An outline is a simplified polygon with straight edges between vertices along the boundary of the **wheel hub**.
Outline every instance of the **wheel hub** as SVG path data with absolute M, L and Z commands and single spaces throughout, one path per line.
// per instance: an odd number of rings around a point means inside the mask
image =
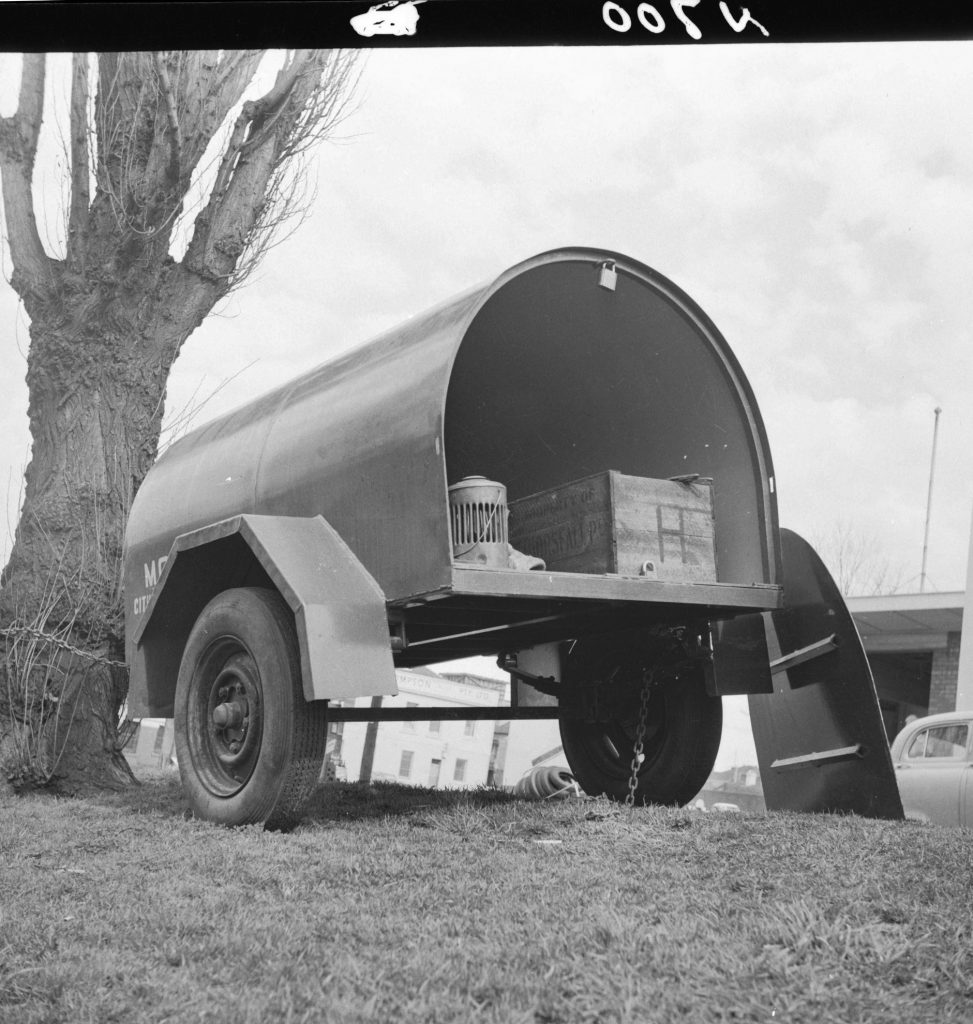
M 253 769 L 253 760 L 260 742 L 260 729 L 257 721 L 259 698 L 252 659 L 242 652 L 236 652 L 228 658 L 213 680 L 210 689 L 208 729 L 212 749 L 227 775 L 238 781 L 244 781 Z
M 237 728 L 241 726 L 246 716 L 246 709 L 244 705 L 235 701 L 231 703 L 221 703 L 213 710 L 212 717 L 214 723 L 218 729 Z

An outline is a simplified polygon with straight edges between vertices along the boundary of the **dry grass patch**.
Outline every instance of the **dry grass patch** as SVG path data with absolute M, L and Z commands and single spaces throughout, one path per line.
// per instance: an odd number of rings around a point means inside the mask
M 458 794 L 390 786 L 333 785 L 320 790 L 307 823 L 286 836 L 253 828 L 228 831 L 188 818 L 174 776 L 155 778 L 135 792 L 81 802 L 30 797 L 0 806 L 0 1019 L 6 1023 L 216 1021 L 481 1021 L 541 1024 L 689 1019 L 696 1021 L 969 1021 L 973 1016 L 973 838 L 969 832 L 911 824 L 796 815 L 724 816 L 653 808 L 630 813 L 598 800 L 529 804 L 489 791 Z

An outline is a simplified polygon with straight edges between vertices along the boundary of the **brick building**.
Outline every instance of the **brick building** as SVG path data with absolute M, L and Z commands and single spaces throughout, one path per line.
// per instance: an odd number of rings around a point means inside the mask
M 968 553 L 967 584 L 965 591 L 847 598 L 847 603 L 862 639 L 874 676 L 888 735 L 892 738 L 910 714 L 921 715 L 973 708 L 973 628 L 963 637 L 964 611 L 968 622 L 973 620 L 973 539 L 972 535 Z
M 908 716 L 932 714 L 957 709 L 960 655 L 965 594 L 960 592 L 902 594 L 848 598 L 847 603 L 862 640 L 874 677 L 887 733 L 890 739 L 900 730 Z

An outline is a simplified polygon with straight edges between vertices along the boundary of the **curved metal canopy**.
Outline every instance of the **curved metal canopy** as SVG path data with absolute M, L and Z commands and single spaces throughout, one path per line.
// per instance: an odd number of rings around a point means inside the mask
M 446 487 L 466 475 L 480 474 L 506 483 L 510 500 L 607 469 L 659 479 L 692 472 L 714 479 L 719 580 L 734 584 L 778 583 L 779 545 L 771 458 L 757 405 L 742 370 L 720 333 L 697 305 L 671 282 L 639 262 L 606 250 L 571 248 L 542 253 L 513 267 L 488 284 L 472 290 L 200 428 L 172 446 L 149 473 L 133 504 L 128 533 L 128 596 L 144 592 L 141 569 L 167 553 L 175 535 L 239 514 L 325 516 L 393 601 L 449 585 L 451 564 Z

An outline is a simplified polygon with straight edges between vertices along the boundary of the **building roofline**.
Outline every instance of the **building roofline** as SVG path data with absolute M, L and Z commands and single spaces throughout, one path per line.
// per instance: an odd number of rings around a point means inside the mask
M 879 612 L 894 612 L 936 610 L 962 610 L 965 602 L 965 591 L 946 591 L 904 594 L 852 596 L 846 598 L 846 603 L 852 615 Z

